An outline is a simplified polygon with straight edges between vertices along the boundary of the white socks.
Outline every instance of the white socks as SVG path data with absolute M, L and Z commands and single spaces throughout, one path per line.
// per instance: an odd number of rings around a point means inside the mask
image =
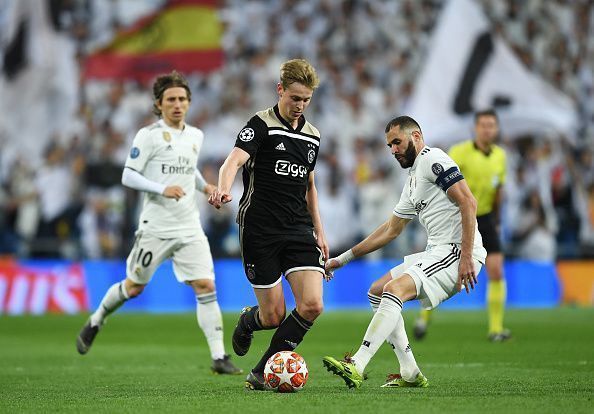
M 216 291 L 210 293 L 202 294 L 196 296 L 197 302 L 197 316 L 198 324 L 204 333 L 210 350 L 212 359 L 214 360 L 223 358 L 225 354 L 223 339 L 223 326 L 222 317 L 219 305 L 217 301 Z
M 90 317 L 91 322 L 91 326 L 99 326 L 103 324 L 106 317 L 120 307 L 123 303 L 129 299 L 129 296 L 124 285 L 124 280 L 111 286 L 104 296 L 98 308 Z
M 414 380 L 420 371 L 413 354 L 407 335 L 403 318 L 401 314 L 395 329 L 388 335 L 387 342 L 392 346 L 400 365 L 400 373 L 403 379 L 410 381 Z M 382 299 L 368 292 L 368 298 L 374 312 L 376 312 Z
M 400 366 L 400 373 L 403 379 L 410 381 L 414 380 L 420 371 L 410 347 L 405 328 L 404 321 L 401 314 L 402 307 L 402 303 L 398 297 L 388 292 L 384 292 L 381 299 L 377 296 L 368 293 L 368 297 L 372 308 L 375 314 L 369 326 L 364 338 L 363 344 L 353 357 L 356 366 L 361 374 L 371 358 L 377 351 L 384 339 L 390 343 L 398 359 Z

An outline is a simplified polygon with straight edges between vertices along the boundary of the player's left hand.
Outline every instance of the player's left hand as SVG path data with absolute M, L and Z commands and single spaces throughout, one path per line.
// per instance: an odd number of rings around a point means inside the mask
M 180 186 L 175 185 L 171 186 L 167 186 L 164 190 L 162 194 L 164 197 L 174 199 L 178 201 L 186 194 L 182 187 Z
M 318 232 L 320 233 L 316 233 L 316 238 L 317 244 L 321 251 L 323 256 L 324 261 L 328 260 L 329 256 L 329 246 L 324 233 L 322 232 Z
M 461 257 L 458 272 L 457 290 L 461 291 L 463 286 L 467 293 L 470 293 L 470 289 L 474 289 L 475 285 L 478 283 L 475 271 L 472 257 Z

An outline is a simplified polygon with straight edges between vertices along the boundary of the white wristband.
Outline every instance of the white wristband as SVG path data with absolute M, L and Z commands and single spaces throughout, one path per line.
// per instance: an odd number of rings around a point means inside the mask
M 354 259 L 355 257 L 353 252 L 351 248 L 343 253 L 336 257 L 336 260 L 340 263 L 341 267 L 345 265 Z

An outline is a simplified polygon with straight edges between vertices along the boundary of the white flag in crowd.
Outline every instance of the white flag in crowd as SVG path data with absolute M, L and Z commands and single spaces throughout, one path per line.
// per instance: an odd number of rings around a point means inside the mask
M 36 0 L 5 0 L 0 13 L 0 28 L 0 91 L 2 98 L 0 102 L 0 113 L 5 114 L 0 121 L 0 139 L 3 151 L 12 151 L 29 160 L 38 160 L 51 137 L 63 134 L 73 125 L 72 119 L 77 107 L 78 84 L 79 85 L 75 45 L 66 35 L 55 30 L 51 23 L 49 13 L 49 2 L 40 2 Z
M 527 133 L 541 134 L 553 132 L 567 134 L 569 139 L 573 139 L 572 132 L 576 128 L 577 114 L 574 103 L 565 95 L 525 68 L 506 43 L 491 33 L 489 22 L 478 4 L 470 0 L 450 0 L 443 10 L 434 33 L 425 64 L 416 82 L 408 113 L 419 122 L 429 144 L 448 145 L 471 137 L 473 111 L 495 107 L 500 117 L 502 133 L 508 136 L 517 136 Z

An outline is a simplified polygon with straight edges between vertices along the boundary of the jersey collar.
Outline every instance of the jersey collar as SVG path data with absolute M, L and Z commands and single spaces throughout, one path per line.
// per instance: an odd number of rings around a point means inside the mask
M 157 121 L 157 122 L 160 126 L 169 130 L 177 133 L 181 133 L 185 131 L 187 126 L 185 122 L 184 123 L 183 127 L 180 131 L 180 129 L 173 128 L 167 125 L 162 118 Z
M 300 132 L 303 127 L 305 123 L 305 118 L 303 114 L 302 114 L 298 120 L 298 124 L 296 128 L 294 130 L 293 128 L 281 115 L 277 104 L 273 107 L 275 115 L 276 115 L 280 122 L 290 130 Z
M 490 146 L 489 147 L 488 152 L 485 153 L 485 152 L 480 149 L 475 140 L 472 141 L 474 149 L 480 152 L 486 156 L 490 156 L 493 151 L 492 149 L 492 145 Z
M 425 144 L 418 153 L 413 164 L 410 168 L 411 173 L 415 170 L 419 161 L 420 155 L 421 157 L 422 153 L 424 150 L 430 148 L 426 145 Z

